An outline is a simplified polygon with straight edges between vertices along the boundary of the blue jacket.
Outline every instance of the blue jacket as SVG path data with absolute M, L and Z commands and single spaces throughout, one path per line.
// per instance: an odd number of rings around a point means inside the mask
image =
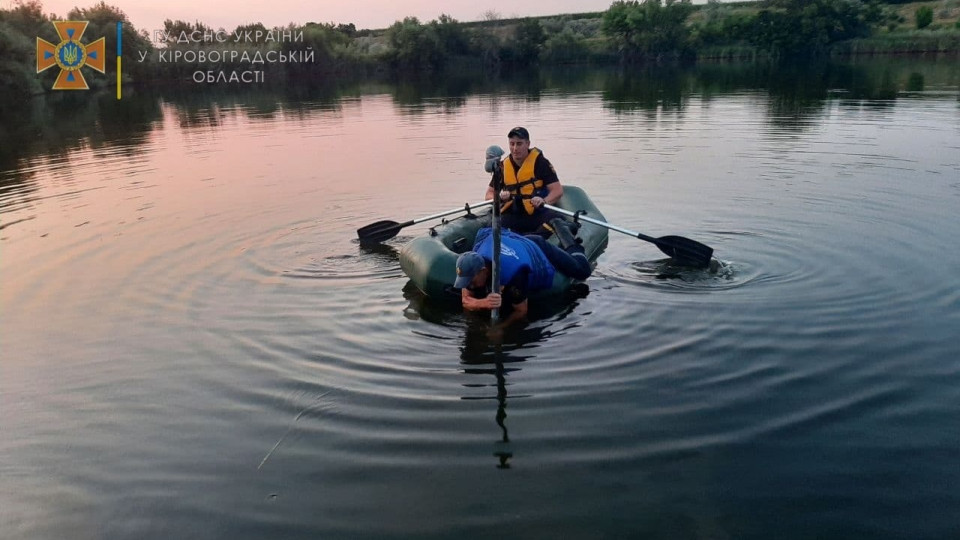
M 524 269 L 528 269 L 528 289 L 532 291 L 551 288 L 553 281 L 555 268 L 536 244 L 523 236 L 508 230 L 501 230 L 500 285 L 509 283 L 516 273 Z M 492 261 L 493 255 L 493 237 L 491 228 L 486 227 L 480 229 L 477 233 L 473 250 L 479 254 L 487 261 Z

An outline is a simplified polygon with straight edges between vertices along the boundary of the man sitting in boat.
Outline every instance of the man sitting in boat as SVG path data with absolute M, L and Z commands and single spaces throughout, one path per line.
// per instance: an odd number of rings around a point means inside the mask
M 457 276 L 453 286 L 461 290 L 462 306 L 468 310 L 491 310 L 507 305 L 512 309 L 504 325 L 525 318 L 528 310 L 528 294 L 533 291 L 550 288 L 553 284 L 554 272 L 558 271 L 576 280 L 585 280 L 591 275 L 592 267 L 585 254 L 585 250 L 576 240 L 570 228 L 580 226 L 556 217 L 550 223 L 560 241 L 562 249 L 547 242 L 539 235 L 521 235 L 508 230 L 502 231 L 500 264 L 500 290 L 487 293 L 491 288 L 493 248 L 492 230 L 484 227 L 478 231 L 473 249 L 459 256 L 456 267 Z
M 549 238 L 549 229 L 545 226 L 550 220 L 559 216 L 544 208 L 544 204 L 554 204 L 562 197 L 563 189 L 553 166 L 537 148 L 531 148 L 528 129 L 522 127 L 515 127 L 508 132 L 510 154 L 502 162 L 496 161 L 497 167 L 487 167 L 493 174 L 484 199 L 489 200 L 494 198 L 498 185 L 504 186 L 498 195 L 502 203 L 502 226 L 522 234 L 537 233 Z

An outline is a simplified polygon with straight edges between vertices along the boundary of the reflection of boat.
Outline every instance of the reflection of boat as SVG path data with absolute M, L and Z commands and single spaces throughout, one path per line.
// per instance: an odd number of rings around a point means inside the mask
M 416 238 L 404 246 L 400 254 L 401 267 L 417 288 L 432 298 L 451 297 L 459 298 L 460 293 L 451 287 L 456 274 L 456 260 L 459 254 L 472 249 L 476 232 L 482 227 L 490 225 L 490 211 L 476 215 L 470 214 L 433 226 L 426 235 Z M 592 218 L 605 221 L 603 216 L 582 189 L 574 186 L 564 185 L 564 195 L 555 206 L 574 212 L 579 211 Z M 608 232 L 606 228 L 583 221 L 577 236 L 582 239 L 586 254 L 593 263 L 607 246 Z M 549 296 L 562 294 L 575 282 L 557 271 L 552 288 L 532 294 L 532 296 Z M 556 244 L 556 238 L 552 237 L 550 241 Z

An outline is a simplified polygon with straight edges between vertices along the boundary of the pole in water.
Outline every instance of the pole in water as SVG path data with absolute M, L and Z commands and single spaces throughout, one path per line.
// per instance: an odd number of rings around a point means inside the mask
M 492 292 L 500 294 L 500 256 L 501 246 L 500 207 L 499 194 L 503 184 L 503 174 L 502 165 L 499 158 L 505 152 L 498 146 L 494 145 L 487 148 L 485 155 L 485 170 L 493 174 L 494 200 L 493 198 L 492 227 L 493 243 L 491 284 Z M 499 322 L 499 309 L 494 308 L 491 313 L 493 323 Z

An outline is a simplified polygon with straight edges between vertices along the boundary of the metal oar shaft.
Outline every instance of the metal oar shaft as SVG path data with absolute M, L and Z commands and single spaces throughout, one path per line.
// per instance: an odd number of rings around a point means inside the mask
M 663 252 L 681 263 L 703 268 L 709 265 L 713 252 L 712 248 L 694 240 L 678 236 L 667 236 L 656 238 L 620 227 L 573 212 L 549 205 L 544 205 L 551 210 L 572 217 L 576 220 L 595 224 L 654 244 Z
M 467 204 L 462 207 L 457 208 L 429 216 L 418 218 L 401 223 L 390 220 L 383 220 L 364 226 L 357 230 L 357 235 L 361 242 L 366 243 L 380 242 L 395 237 L 400 230 L 408 226 L 432 220 L 446 216 L 459 213 L 468 212 L 474 209 L 491 205 L 493 201 L 484 201 L 473 205 Z
M 570 217 L 574 217 L 578 220 L 598 225 L 628 235 L 644 239 L 652 240 L 652 238 L 637 232 L 622 228 L 615 225 L 591 218 L 581 213 L 580 214 L 563 209 L 549 204 L 545 204 L 544 207 L 556 212 L 566 215 Z
M 493 200 L 488 200 L 483 202 L 473 204 L 469 204 L 463 207 L 424 217 L 413 220 L 414 224 L 432 220 L 454 214 L 492 205 Z

